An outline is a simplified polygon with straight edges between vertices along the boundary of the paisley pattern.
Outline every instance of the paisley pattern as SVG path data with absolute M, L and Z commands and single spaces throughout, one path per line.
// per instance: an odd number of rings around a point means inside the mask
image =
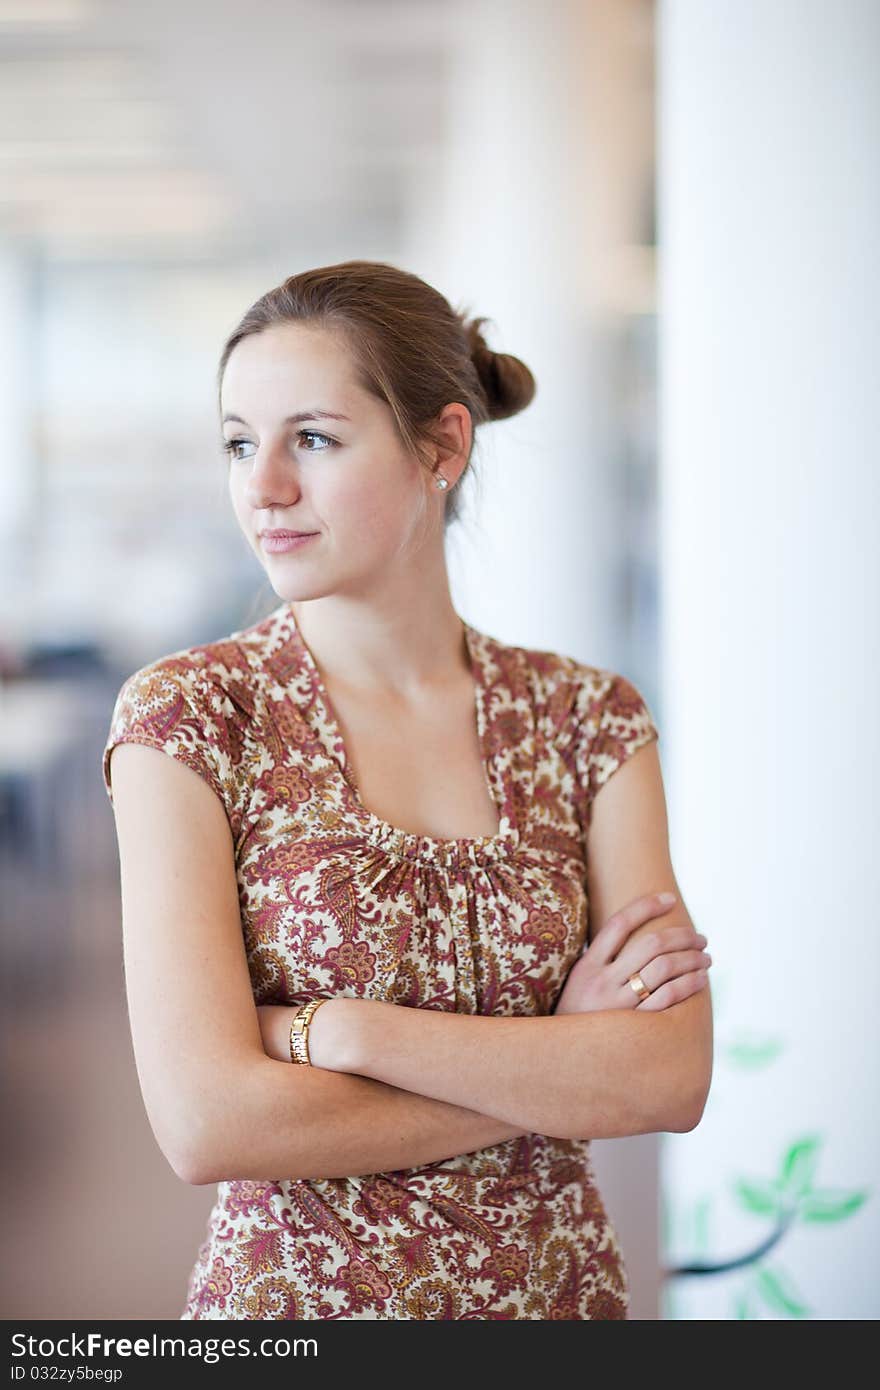
M 255 1003 L 294 1005 L 312 997 L 348 995 L 415 1007 L 501 1016 L 549 1014 L 587 937 L 586 834 L 596 791 L 637 748 L 660 735 L 644 700 L 627 678 L 556 653 L 507 645 L 462 623 L 475 682 L 475 713 L 487 782 L 499 811 L 498 831 L 488 838 L 439 839 L 394 828 L 362 805 L 320 672 L 285 602 L 265 619 L 224 639 L 162 657 L 128 677 L 118 695 L 103 756 L 103 781 L 111 798 L 110 751 L 118 742 L 144 743 L 184 762 L 206 780 L 224 805 L 233 836 L 244 938 Z M 422 1167 L 342 1178 L 221 1181 L 185 1296 L 181 1319 L 626 1319 L 630 1286 L 617 1237 L 595 1183 L 588 1138 L 572 1140 L 529 1134 Z

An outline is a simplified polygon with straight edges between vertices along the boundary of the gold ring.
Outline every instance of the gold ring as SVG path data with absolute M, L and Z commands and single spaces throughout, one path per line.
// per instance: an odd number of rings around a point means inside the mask
M 650 996 L 651 992 L 645 985 L 639 973 L 634 973 L 628 977 L 628 982 L 633 990 L 638 996 L 640 1002 L 645 1000 Z

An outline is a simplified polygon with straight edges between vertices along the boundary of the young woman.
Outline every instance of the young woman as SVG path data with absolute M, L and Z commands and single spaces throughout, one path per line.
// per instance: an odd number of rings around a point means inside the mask
M 678 892 L 670 858 L 656 726 L 640 693 L 624 676 L 553 652 L 505 644 L 464 622 L 451 603 L 443 543 L 479 425 L 525 408 L 536 386 L 524 363 L 488 348 L 480 327 L 419 278 L 385 263 L 353 261 L 297 274 L 259 299 L 229 338 L 219 363 L 219 399 L 234 515 L 282 602 L 264 619 L 222 639 L 161 657 L 128 678 L 118 695 L 102 763 L 120 848 L 125 975 L 135 1058 L 156 1141 L 183 1182 L 220 1185 L 180 1314 L 183 1319 L 625 1319 L 629 1280 L 591 1168 L 590 1138 L 693 1129 L 702 1115 L 713 1070 L 708 956 Z

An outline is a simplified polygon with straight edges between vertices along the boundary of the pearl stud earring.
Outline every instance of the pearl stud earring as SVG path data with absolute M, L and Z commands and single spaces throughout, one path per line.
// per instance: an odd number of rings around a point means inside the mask
M 439 476 L 436 481 L 436 487 L 440 489 L 446 489 L 448 486 L 448 481 L 445 477 Z

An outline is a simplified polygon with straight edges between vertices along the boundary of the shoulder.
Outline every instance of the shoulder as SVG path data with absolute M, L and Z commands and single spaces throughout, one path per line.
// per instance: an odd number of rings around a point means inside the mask
M 255 717 L 262 702 L 262 695 L 271 678 L 271 659 L 278 645 L 278 609 L 257 623 L 211 641 L 181 648 L 151 660 L 127 677 L 120 690 L 117 702 L 138 703 L 148 708 L 157 701 L 176 697 L 188 703 L 195 711 L 231 713 L 235 710 L 248 717 Z
M 545 734 L 561 751 L 596 736 L 603 726 L 610 732 L 624 733 L 627 725 L 643 724 L 646 716 L 656 730 L 647 700 L 635 682 L 623 673 L 604 666 L 589 663 L 566 652 L 507 643 L 480 633 L 486 650 L 496 666 L 528 693 L 542 723 Z
M 265 734 L 266 692 L 270 679 L 271 658 L 276 645 L 277 610 L 266 619 L 213 641 L 176 649 L 141 666 L 125 679 L 116 697 L 103 754 L 104 781 L 111 800 L 110 753 L 115 745 L 127 741 L 161 749 L 197 770 L 228 803 L 239 793 L 239 785 Z
M 565 652 L 499 642 L 493 638 L 483 638 L 497 668 L 505 670 L 534 707 L 535 727 L 543 737 L 544 748 L 554 748 L 570 771 L 579 808 L 585 826 L 590 822 L 592 802 L 600 789 L 639 748 L 660 738 L 658 723 L 648 699 L 634 679 L 621 671 L 585 661 Z

